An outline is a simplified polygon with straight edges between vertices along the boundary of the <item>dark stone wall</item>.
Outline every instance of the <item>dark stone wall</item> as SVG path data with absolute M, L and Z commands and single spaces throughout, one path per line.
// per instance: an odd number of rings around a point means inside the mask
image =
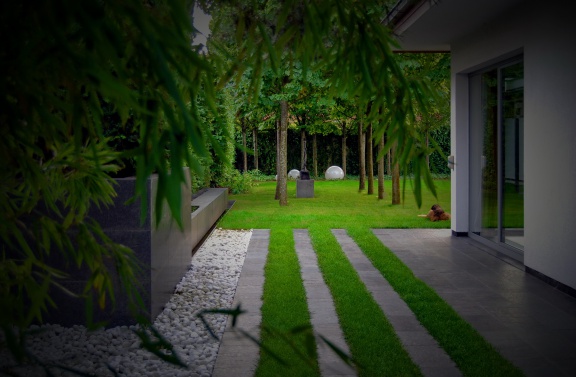
M 150 252 L 149 256 L 151 265 L 150 278 L 152 282 L 150 310 L 152 320 L 160 313 L 189 267 L 191 262 L 193 244 L 191 220 L 191 202 L 192 194 L 190 188 L 190 178 L 189 171 L 187 171 L 187 184 L 182 186 L 181 217 L 182 229 L 172 217 L 168 205 L 164 202 L 161 221 L 157 228 L 152 225 L 150 235 Z M 152 197 L 150 202 L 151 214 L 151 220 L 153 225 L 156 217 L 154 202 L 157 190 L 157 177 L 153 177 L 151 183 Z
M 144 220 L 142 222 L 140 200 L 126 204 L 135 194 L 135 178 L 119 178 L 115 187 L 117 194 L 113 206 L 106 208 L 92 208 L 88 215 L 99 222 L 104 232 L 114 241 L 132 249 L 140 265 L 140 269 L 137 276 L 138 286 L 144 306 L 144 312 L 140 313 L 153 320 L 160 312 L 188 268 L 190 263 L 192 250 L 192 231 L 190 215 L 190 204 L 191 198 L 189 169 L 185 167 L 188 184 L 182 186 L 182 228 L 172 219 L 169 209 L 164 205 L 161 222 L 158 227 L 154 227 L 155 209 L 155 197 L 158 185 L 157 175 L 148 178 L 148 186 L 145 199 L 148 203 Z M 51 292 L 58 309 L 52 309 L 44 318 L 44 323 L 57 323 L 67 326 L 85 323 L 85 305 L 84 300 L 65 295 L 61 290 L 55 289 Z M 115 286 L 116 302 L 113 309 L 108 300 L 106 310 L 101 311 L 95 303 L 93 313 L 94 321 L 105 321 L 108 326 L 126 325 L 135 323 L 128 305 L 129 300 L 120 288 L 120 284 L 116 276 Z M 70 266 L 61 266 L 70 276 L 63 285 L 73 292 L 81 293 L 88 278 L 88 271 Z M 58 260 L 51 261 L 58 267 Z M 114 266 L 110 265 L 111 270 L 115 271 Z

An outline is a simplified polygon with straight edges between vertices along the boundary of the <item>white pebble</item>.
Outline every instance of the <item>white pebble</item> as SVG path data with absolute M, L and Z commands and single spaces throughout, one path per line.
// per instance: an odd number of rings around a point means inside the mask
M 114 375 L 108 368 L 107 364 L 121 375 L 145 377 L 164 376 L 197 376 L 210 377 L 217 357 L 218 342 L 210 336 L 204 325 L 196 315 L 201 309 L 224 308 L 231 308 L 236 287 L 252 232 L 244 230 L 240 231 L 216 229 L 200 248 L 192 258 L 190 267 L 176 288 L 174 294 L 154 323 L 155 327 L 162 331 L 163 336 L 172 342 L 174 350 L 189 369 L 185 370 L 163 362 L 157 356 L 139 348 L 141 340 L 132 332 L 137 329 L 138 325 L 124 326 L 89 332 L 82 326 L 74 326 L 67 328 L 57 325 L 30 326 L 32 330 L 44 330 L 28 340 L 29 350 L 43 360 L 76 368 L 81 367 L 83 371 L 104 377 Z M 205 318 L 220 340 L 225 328 L 227 317 L 220 315 L 207 314 Z M 5 351 L 0 351 L 0 368 L 11 361 Z M 30 368 L 26 375 L 35 376 L 35 372 Z

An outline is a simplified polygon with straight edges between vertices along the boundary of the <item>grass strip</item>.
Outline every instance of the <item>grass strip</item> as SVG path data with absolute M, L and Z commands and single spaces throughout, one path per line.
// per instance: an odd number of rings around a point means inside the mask
M 261 349 L 259 362 L 255 376 L 320 376 L 316 350 L 316 344 L 311 328 L 310 316 L 308 310 L 305 291 L 301 277 L 299 264 L 295 249 L 292 228 L 271 228 L 270 237 L 269 252 L 265 268 L 265 280 L 263 294 L 261 341 L 265 347 L 271 350 L 285 360 L 287 365 L 281 363 L 271 355 Z M 307 361 L 300 357 L 298 353 L 307 356 Z
M 420 322 L 436 340 L 452 359 L 465 376 L 523 376 L 522 372 L 510 362 L 501 356 L 492 345 L 488 342 L 431 288 L 415 276 L 409 268 L 385 246 L 380 241 L 369 229 L 358 227 L 352 227 L 346 230 L 373 264 L 389 282 L 394 289 L 407 304 Z
M 313 227 L 309 229 L 312 243 L 318 257 L 318 262 L 325 280 L 332 294 L 342 330 L 349 346 L 352 357 L 362 367 L 359 371 L 359 376 L 420 376 L 421 372 L 418 366 L 414 364 L 410 357 L 403 347 L 392 326 L 388 321 L 381 309 L 368 291 L 355 270 L 345 255 L 336 239 L 329 229 L 322 227 Z

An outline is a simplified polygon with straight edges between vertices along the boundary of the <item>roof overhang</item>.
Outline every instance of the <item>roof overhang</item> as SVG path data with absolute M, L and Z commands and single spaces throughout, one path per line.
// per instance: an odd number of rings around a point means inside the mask
M 473 32 L 524 0 L 400 0 L 389 14 L 384 22 L 390 26 L 401 47 L 400 51 L 450 51 L 452 43 Z

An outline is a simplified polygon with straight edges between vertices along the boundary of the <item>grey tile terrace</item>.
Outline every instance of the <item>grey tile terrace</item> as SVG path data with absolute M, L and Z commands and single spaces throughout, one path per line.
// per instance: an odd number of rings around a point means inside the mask
M 377 238 L 405 263 L 415 275 L 431 287 L 505 357 L 520 368 L 528 376 L 576 376 L 576 298 L 567 295 L 524 271 L 522 265 L 506 258 L 499 258 L 487 247 L 465 237 L 452 237 L 450 230 L 412 229 L 373 229 Z M 344 230 L 333 230 L 335 236 L 375 299 L 386 293 L 387 307 L 384 311 L 411 356 L 426 376 L 451 376 L 460 374 L 453 364 L 418 323 L 404 303 L 387 286 L 387 282 L 372 270 L 355 243 L 349 238 Z M 323 288 L 306 230 L 295 230 L 294 234 L 309 302 L 314 301 L 321 306 L 310 308 L 315 329 L 320 332 L 329 328 L 337 340 L 341 333 L 334 318 L 331 296 L 328 289 Z M 249 307 L 260 307 L 265 263 L 269 237 L 269 230 L 254 230 L 236 293 L 235 302 L 250 300 L 255 304 Z M 227 331 L 223 338 L 213 376 L 253 376 L 258 359 L 258 348 L 252 342 L 234 337 L 234 333 Z M 260 320 L 259 313 L 251 313 L 250 317 L 242 319 L 256 334 Z M 320 356 L 320 366 L 324 376 L 330 375 L 328 365 L 323 364 L 324 356 Z M 326 324 L 314 319 L 314 312 L 323 314 L 317 318 L 326 318 Z

